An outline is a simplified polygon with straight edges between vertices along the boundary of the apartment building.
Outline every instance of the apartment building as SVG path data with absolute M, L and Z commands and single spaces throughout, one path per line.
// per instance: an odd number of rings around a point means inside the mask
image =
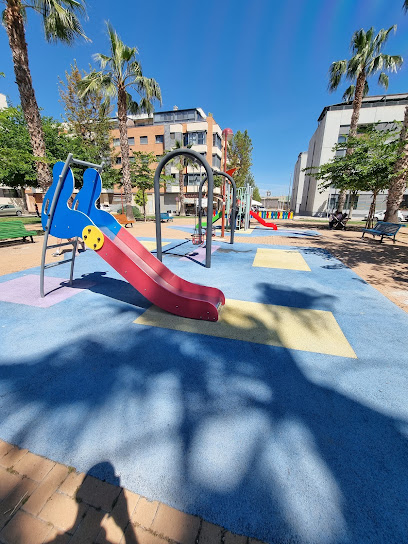
M 291 209 L 300 215 L 319 216 L 325 216 L 336 208 L 338 197 L 338 192 L 335 187 L 319 192 L 319 181 L 309 174 L 301 171 L 304 167 L 319 166 L 327 162 L 334 157 L 333 146 L 337 143 L 344 142 L 349 131 L 352 112 L 352 102 L 346 102 L 339 104 L 335 104 L 325 107 L 318 118 L 318 127 L 310 140 L 307 152 L 300 153 L 295 166 L 291 204 Z M 384 126 L 395 121 L 403 121 L 405 108 L 408 104 L 408 94 L 394 94 L 390 95 L 368 96 L 363 99 L 358 125 L 367 125 L 375 123 L 384 123 Z M 368 213 L 372 197 L 371 193 L 360 192 L 354 204 L 353 216 L 363 216 Z M 384 210 L 386 206 L 387 191 L 383 191 L 377 198 L 376 210 Z M 408 207 L 408 191 L 407 189 L 402 207 Z M 348 198 L 344 209 L 348 210 Z
M 183 109 L 173 109 L 175 110 L 135 116 L 129 115 L 127 124 L 128 138 L 131 155 L 133 151 L 140 151 L 148 153 L 153 152 L 159 161 L 165 152 L 174 149 L 177 140 L 184 146 L 191 145 L 191 149 L 203 155 L 211 166 L 216 170 L 221 168 L 223 146 L 222 131 L 211 114 L 206 115 L 201 108 Z M 172 176 L 173 180 L 162 189 L 161 204 L 161 210 L 171 212 L 175 214 L 179 212 L 179 171 L 175 165 L 167 164 L 165 173 Z M 198 188 L 201 178 L 204 174 L 204 168 L 189 166 L 185 169 L 184 178 L 186 213 L 195 213 L 195 207 L 198 196 Z M 114 148 L 116 152 L 115 167 L 120 168 L 121 163 L 119 131 L 116 119 L 111 132 Z M 113 208 L 117 208 L 121 203 L 119 190 L 114 193 L 108 195 Z M 153 190 L 148 194 L 147 214 L 154 214 L 154 207 Z M 219 197 L 215 189 L 215 198 Z

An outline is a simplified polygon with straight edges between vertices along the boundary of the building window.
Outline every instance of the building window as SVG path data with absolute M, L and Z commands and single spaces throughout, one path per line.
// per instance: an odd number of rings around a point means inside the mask
M 220 169 L 221 167 L 221 158 L 214 154 L 213 156 L 212 154 L 212 166 Z
M 12 189 L 5 188 L 1 189 L 0 190 L 0 197 L 11 198 L 16 198 L 20 195 L 18 195 L 18 191 L 16 189 Z
M 148 137 L 146 136 L 140 136 L 140 144 L 148 144 Z
M 346 149 L 344 148 L 342 149 L 340 149 L 336 150 L 335 156 L 341 157 L 346 155 Z M 347 135 L 339 135 L 338 139 L 338 143 L 340 144 L 344 144 L 347 140 Z
M 184 185 L 187 186 L 197 186 L 199 185 L 202 178 L 201 178 L 200 174 L 186 174 L 184 177 Z
M 117 165 L 120 165 L 122 161 L 121 157 L 116 157 L 115 161 Z
M 218 147 L 221 151 L 222 147 L 222 141 L 220 136 L 216 133 L 214 133 L 213 136 L 213 145 L 214 147 Z
M 120 146 L 120 139 L 118 138 L 114 138 L 113 141 L 113 145 L 116 147 Z
M 160 144 L 164 143 L 164 135 L 156 135 L 156 144 Z
M 128 137 L 128 144 L 131 145 L 135 145 L 135 138 L 133 137 Z
M 206 132 L 202 131 L 203 132 L 190 132 L 185 134 L 184 137 L 184 144 L 185 146 L 190 145 L 205 145 L 206 143 Z
M 136 162 L 135 161 L 135 157 L 134 156 L 130 156 L 129 158 L 129 162 L 132 163 Z

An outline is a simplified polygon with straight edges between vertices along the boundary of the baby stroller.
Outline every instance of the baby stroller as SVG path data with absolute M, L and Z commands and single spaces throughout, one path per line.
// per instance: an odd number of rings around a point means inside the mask
M 331 216 L 331 220 L 329 222 L 329 229 L 332 230 L 332 229 L 339 230 L 346 230 L 346 225 L 349 218 L 347 213 L 337 213 L 339 214 L 334 214 Z

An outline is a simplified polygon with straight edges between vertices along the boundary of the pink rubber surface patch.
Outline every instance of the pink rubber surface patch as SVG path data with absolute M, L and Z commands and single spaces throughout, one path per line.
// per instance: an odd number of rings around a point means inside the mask
M 73 296 L 94 285 L 96 283 L 80 279 L 74 280 L 71 288 L 69 285 L 69 280 L 53 277 L 45 277 L 44 283 L 46 297 L 40 298 L 40 275 L 28 274 L 15 279 L 0 283 L 0 301 L 8 302 L 43 308 L 48 308 Z
M 191 258 L 198 262 L 202 263 L 205 261 L 206 257 L 206 248 L 204 247 L 198 247 L 198 248 L 194 250 L 188 254 Z M 211 251 L 211 253 L 213 253 L 221 246 L 213 244 L 212 244 Z M 184 257 L 179 260 L 183 261 L 187 261 L 191 260 L 187 257 Z

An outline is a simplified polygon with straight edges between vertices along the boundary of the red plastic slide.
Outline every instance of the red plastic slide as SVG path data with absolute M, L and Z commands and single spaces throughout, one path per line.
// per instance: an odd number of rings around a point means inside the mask
M 121 228 L 113 240 L 105 236 L 103 247 L 96 252 L 139 292 L 155 305 L 173 314 L 189 318 L 211 321 L 218 321 L 218 308 L 225 303 L 224 293 L 216 288 L 203 286 L 188 282 L 173 273 L 160 261 L 155 257 L 135 238 L 126 229 Z
M 278 230 L 278 229 L 277 225 L 271 222 L 267 222 L 258 214 L 252 211 L 250 211 L 250 215 L 260 223 L 264 226 L 267 227 L 273 228 L 274 230 Z

